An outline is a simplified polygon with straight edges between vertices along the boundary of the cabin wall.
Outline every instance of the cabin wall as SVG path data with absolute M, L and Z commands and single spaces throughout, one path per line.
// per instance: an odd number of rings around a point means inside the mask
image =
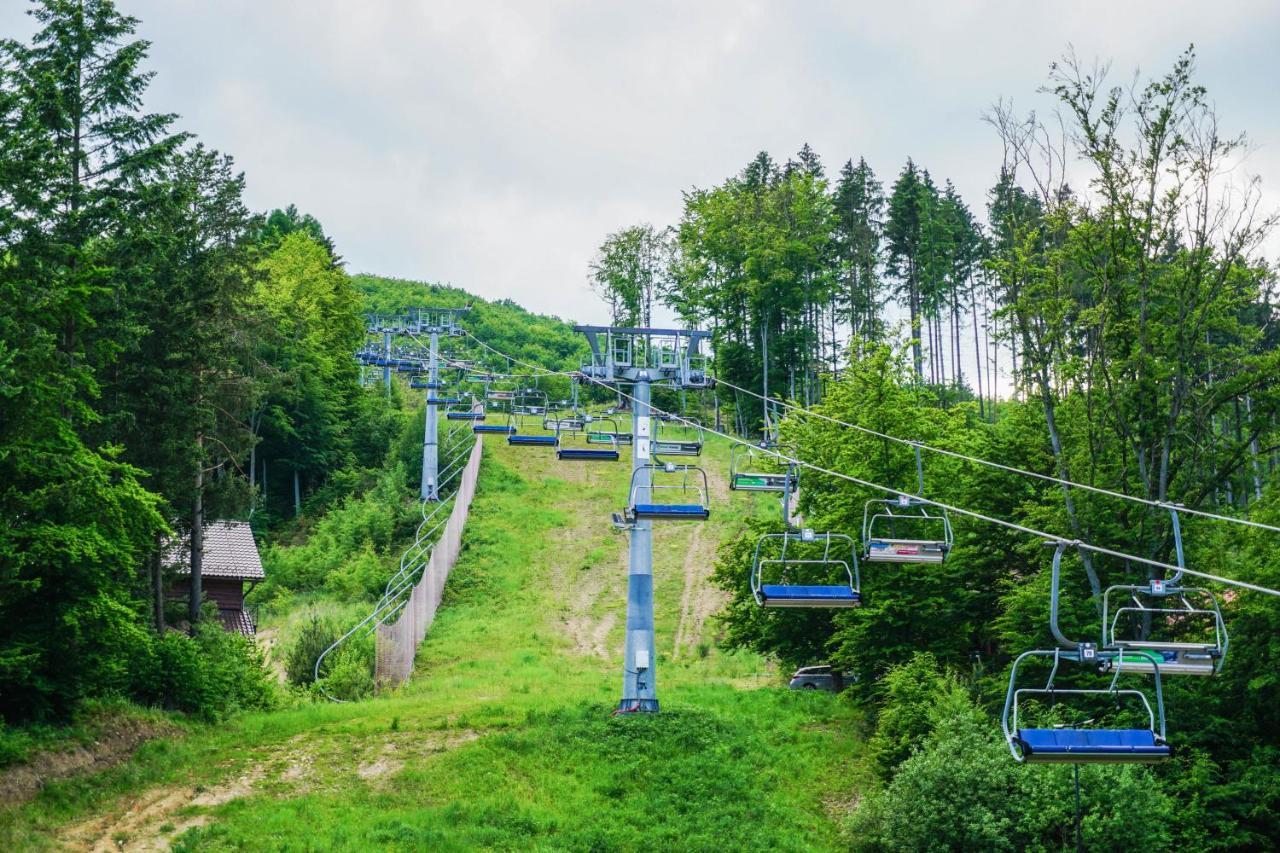
M 207 577 L 202 578 L 202 588 L 205 599 L 214 602 L 222 610 L 244 610 L 243 580 L 239 579 Z M 190 578 L 180 578 L 175 580 L 171 589 L 170 596 L 176 598 L 187 598 L 190 593 Z

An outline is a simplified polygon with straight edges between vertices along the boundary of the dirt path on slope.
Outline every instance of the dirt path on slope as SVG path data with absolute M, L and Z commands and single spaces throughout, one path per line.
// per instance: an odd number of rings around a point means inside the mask
M 213 822 L 213 810 L 234 800 L 257 795 L 289 797 L 320 788 L 347 788 L 352 784 L 376 785 L 403 769 L 407 761 L 457 747 L 480 737 L 474 730 L 442 732 L 406 731 L 380 737 L 369 748 L 353 747 L 349 737 L 318 741 L 308 734 L 299 735 L 263 751 L 237 776 L 211 786 L 161 786 L 121 802 L 116 810 L 63 828 L 56 839 L 64 849 L 97 853 L 169 850 L 182 833 Z M 323 775 L 336 767 L 343 768 L 335 777 Z
M 615 535 L 609 525 L 607 514 L 601 515 L 607 507 L 589 501 L 583 508 L 575 507 L 568 515 L 567 523 L 552 534 L 555 548 L 549 575 L 558 600 L 564 603 L 561 613 L 561 627 L 571 641 L 575 654 L 608 659 L 616 650 L 609 649 L 609 638 L 619 621 L 616 603 L 625 601 L 627 554 L 625 538 Z M 611 481 L 617 474 L 616 465 L 569 461 L 555 468 L 555 476 L 575 486 L 575 496 L 582 496 Z
M 724 528 L 698 523 L 690 536 L 683 560 L 683 581 L 680 616 L 674 635 L 672 654 L 674 660 L 680 658 L 684 652 L 695 652 L 699 644 L 704 641 L 704 633 L 709 617 L 721 608 L 728 599 L 727 593 L 711 584 L 710 580 L 720 542 L 718 535 Z M 728 507 L 733 493 L 728 487 L 728 479 L 718 465 L 706 465 L 706 470 L 714 518 L 715 506 Z
M 575 654 L 609 660 L 621 652 L 609 643 L 625 613 L 628 561 L 627 536 L 614 534 L 608 527 L 606 506 L 587 501 L 580 511 L 570 511 L 566 525 L 554 532 L 555 556 L 549 578 L 561 604 L 559 625 L 570 641 Z M 710 617 L 721 608 L 729 596 L 709 582 L 720 541 L 730 533 L 723 525 L 714 523 L 655 527 L 655 550 L 674 539 L 682 546 L 680 613 L 674 634 L 673 657 L 692 654 L 705 639 Z M 554 475 L 584 492 L 620 476 L 617 466 L 573 463 L 554 467 Z M 713 507 L 727 507 L 733 495 L 722 465 L 704 461 Z M 538 471 L 537 461 L 525 473 Z M 623 461 L 626 472 L 631 466 Z

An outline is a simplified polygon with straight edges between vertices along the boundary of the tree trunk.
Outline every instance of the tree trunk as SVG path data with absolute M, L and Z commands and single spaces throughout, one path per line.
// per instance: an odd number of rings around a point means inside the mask
M 1065 481 L 1070 479 L 1069 468 L 1064 455 L 1055 416 L 1055 407 L 1050 389 L 1047 367 L 1042 365 L 1040 369 L 1040 383 L 1047 428 L 1050 436 L 1051 446 L 1057 469 L 1059 478 Z M 1101 594 L 1101 584 L 1092 563 L 1091 555 L 1087 551 L 1081 550 L 1080 555 L 1092 594 L 1095 598 Z M 1074 536 L 1078 539 L 1082 538 L 1081 529 L 1070 489 L 1064 482 L 1062 486 L 1065 506 Z
M 203 490 L 204 486 L 203 457 L 197 465 L 195 481 L 195 493 L 191 524 L 190 543 L 190 583 L 189 620 L 193 634 L 201 616 L 202 596 L 203 531 L 204 519 Z M 202 447 L 202 437 L 197 437 L 197 445 Z
M 157 533 L 155 538 L 154 549 L 150 559 L 151 579 L 155 628 L 158 634 L 163 635 L 166 629 L 164 608 L 165 602 L 165 595 L 163 575 L 163 538 L 161 534 Z
M 983 391 L 983 351 L 980 347 L 978 329 L 978 316 L 975 289 L 971 280 L 970 283 L 970 303 L 973 331 L 973 338 L 975 349 L 975 372 L 980 413 L 980 418 L 985 420 L 986 416 L 985 405 L 985 399 Z
M 909 291 L 910 316 L 914 365 L 918 381 L 922 382 L 924 377 L 923 372 L 923 356 L 921 338 L 922 333 L 920 318 L 919 292 L 914 263 L 911 263 L 910 274 Z

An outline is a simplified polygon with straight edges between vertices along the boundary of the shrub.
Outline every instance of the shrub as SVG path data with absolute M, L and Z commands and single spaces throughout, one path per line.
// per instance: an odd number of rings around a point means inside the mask
M 856 850 L 989 850 L 1060 849 L 1073 843 L 1074 809 L 1072 793 L 1072 768 L 1065 766 L 1018 765 L 1010 756 L 998 726 L 955 689 L 933 709 L 928 722 L 934 727 L 924 744 L 900 765 L 886 789 L 868 796 L 853 817 L 851 827 Z M 1168 849 L 1175 804 L 1146 767 L 1116 765 L 1081 768 L 1084 849 Z
M 297 640 L 287 654 L 285 665 L 287 679 L 290 684 L 301 686 L 310 685 L 315 679 L 315 665 L 318 658 L 339 637 L 336 628 L 327 620 L 313 614 L 311 618 L 302 628 Z M 332 661 L 326 658 L 325 665 L 326 672 L 331 669 Z
M 133 692 L 139 699 L 210 720 L 223 719 L 238 711 L 271 708 L 277 703 L 276 688 L 259 649 L 247 637 L 225 631 L 215 619 L 207 619 L 198 627 L 194 638 L 173 630 L 154 640 L 148 657 L 141 665 L 136 677 Z
M 882 775 L 887 775 L 911 754 L 913 749 L 923 743 L 932 731 L 937 718 L 936 705 L 961 688 L 939 671 L 937 663 L 931 653 L 918 653 L 908 662 L 887 671 L 879 686 L 882 705 L 878 715 L 876 730 L 868 745 Z M 960 701 L 966 701 L 962 695 Z
M 336 652 L 336 658 L 332 667 L 325 676 L 323 685 L 331 696 L 340 700 L 353 701 L 365 698 L 371 695 L 375 689 L 374 670 L 374 660 L 372 644 L 358 644 L 351 646 L 345 646 Z

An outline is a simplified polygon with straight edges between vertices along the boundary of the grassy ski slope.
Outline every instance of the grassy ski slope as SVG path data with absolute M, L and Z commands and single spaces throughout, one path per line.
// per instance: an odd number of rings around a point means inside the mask
M 445 603 L 419 654 L 416 678 L 392 695 L 349 705 L 318 705 L 244 717 L 224 726 L 146 745 L 132 762 L 91 778 L 53 785 L 31 805 L 4 818 L 0 832 L 24 847 L 139 848 L 172 844 L 179 849 L 828 849 L 848 846 L 840 826 L 863 782 L 856 713 L 829 695 L 789 692 L 764 660 L 716 649 L 714 614 L 722 596 L 707 580 L 718 544 L 740 534 L 748 513 L 773 511 L 770 497 L 728 492 L 726 447 L 712 442 L 703 461 L 712 477 L 713 517 L 709 523 L 660 525 L 654 538 L 661 715 L 617 717 L 626 577 L 626 538 L 611 531 L 608 514 L 624 500 L 629 472 L 627 463 L 558 463 L 549 448 L 512 448 L 490 436 L 461 561 L 450 581 Z

